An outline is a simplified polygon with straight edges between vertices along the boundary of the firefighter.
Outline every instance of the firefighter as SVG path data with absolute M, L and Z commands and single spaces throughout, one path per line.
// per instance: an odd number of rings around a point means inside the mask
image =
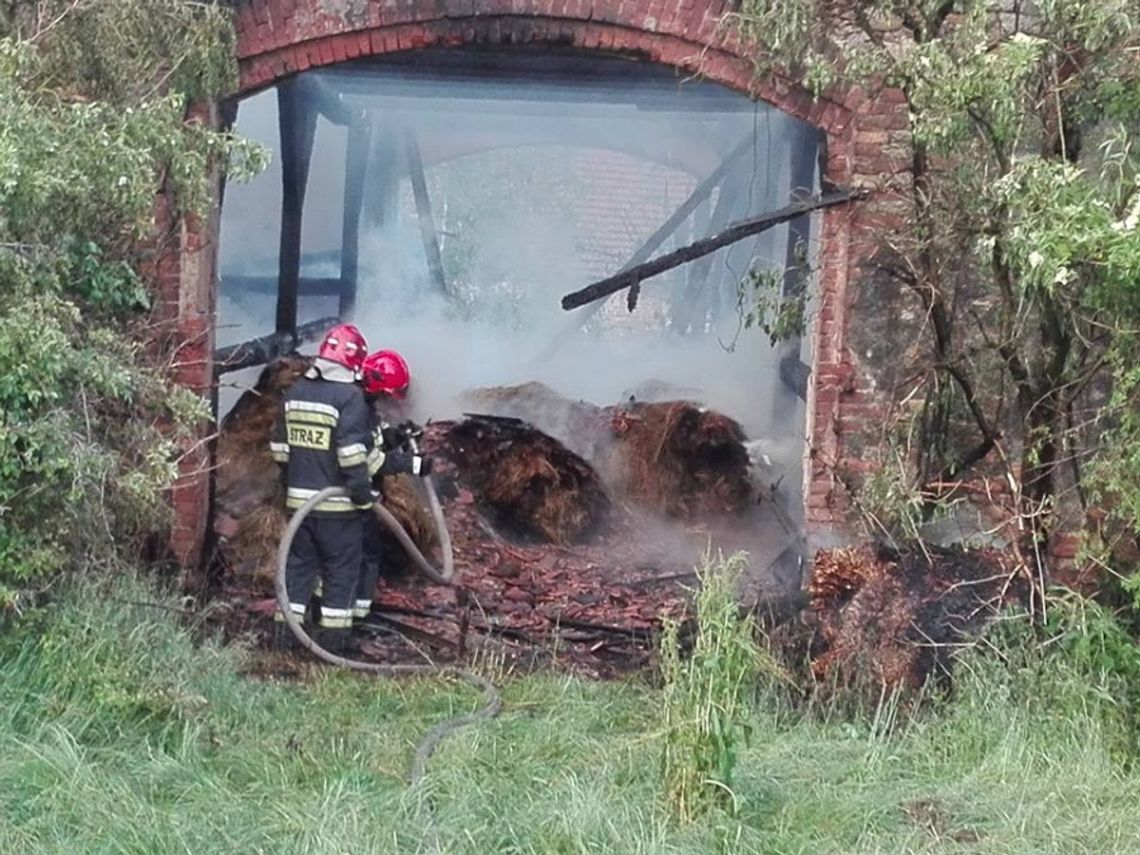
M 363 364 L 363 389 L 370 406 L 373 447 L 371 469 L 376 480 L 383 476 L 405 473 L 426 477 L 433 470 L 431 457 L 411 453 L 407 448 L 408 423 L 401 427 L 391 426 L 377 411 L 382 409 L 391 418 L 400 410 L 410 384 L 410 372 L 406 362 L 396 351 L 382 350 L 369 355 Z M 354 606 L 354 619 L 359 625 L 370 611 L 381 569 L 388 554 L 399 545 L 373 514 L 369 514 L 364 521 L 363 554 Z
M 343 324 L 330 329 L 321 344 L 314 364 L 286 393 L 271 442 L 272 457 L 285 468 L 287 510 L 294 512 L 321 489 L 333 486 L 345 487 L 349 495 L 324 500 L 308 515 L 297 532 L 287 560 L 286 587 L 291 611 L 303 620 L 318 577 L 322 577 L 322 595 L 317 642 L 326 649 L 336 652 L 345 650 L 350 640 L 353 601 L 361 562 L 364 516 L 373 504 L 369 467 L 374 456 L 369 411 L 360 383 L 368 343 L 355 325 Z M 279 648 L 293 647 L 293 637 L 282 615 L 277 614 L 275 645 Z

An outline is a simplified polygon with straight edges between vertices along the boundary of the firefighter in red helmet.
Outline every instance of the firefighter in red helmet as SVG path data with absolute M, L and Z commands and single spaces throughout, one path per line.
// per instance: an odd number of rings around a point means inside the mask
M 394 350 L 381 350 L 369 355 L 364 362 L 362 383 L 365 395 L 371 407 L 374 454 L 380 465 L 375 470 L 375 477 L 405 473 L 426 477 L 432 471 L 432 458 L 412 453 L 406 448 L 406 429 L 392 427 L 377 411 L 384 408 L 389 416 L 393 415 L 391 405 L 402 403 L 410 384 L 410 372 L 405 360 Z M 400 546 L 371 513 L 364 521 L 363 553 L 354 607 L 354 619 L 361 622 L 370 611 L 381 569 L 386 556 Z
M 371 473 L 380 467 L 373 452 L 372 421 L 360 383 L 368 345 L 356 326 L 341 323 L 326 334 L 312 367 L 287 391 L 272 435 L 271 454 L 285 469 L 287 510 L 295 511 L 320 490 L 333 486 L 345 487 L 349 495 L 322 500 L 304 520 L 291 546 L 286 569 L 286 586 L 291 611 L 303 620 L 318 577 L 324 577 L 318 643 L 331 651 L 343 651 L 350 639 L 353 603 L 361 564 L 364 513 L 372 507 Z M 279 614 L 274 641 L 278 647 L 292 647 L 292 635 Z
M 406 397 L 410 384 L 410 369 L 402 356 L 394 350 L 381 350 L 367 356 L 363 368 L 363 385 L 365 393 L 375 398 L 383 396 L 401 401 Z

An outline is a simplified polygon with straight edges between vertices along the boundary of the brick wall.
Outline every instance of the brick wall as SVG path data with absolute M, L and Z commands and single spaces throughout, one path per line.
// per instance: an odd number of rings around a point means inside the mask
M 905 170 L 906 109 L 897 92 L 886 91 L 870 96 L 861 90 L 829 92 L 817 100 L 793 81 L 776 74 L 757 80 L 749 48 L 718 24 L 731 5 L 717 0 L 355 0 L 245 0 L 236 4 L 237 45 L 242 93 L 251 93 L 295 72 L 361 57 L 422 48 L 480 44 L 572 47 L 656 62 L 699 74 L 768 103 L 822 130 L 826 137 L 825 180 L 836 184 L 871 188 L 876 193 L 853 209 L 831 208 L 822 215 L 821 265 L 808 411 L 809 450 L 805 462 L 807 519 L 812 530 L 822 536 L 841 528 L 846 504 L 839 465 L 845 461 L 860 466 L 860 440 L 881 423 L 884 389 L 867 357 L 848 349 L 848 332 L 873 286 L 856 282 L 881 230 L 898 221 L 900 204 L 891 197 L 892 178 Z M 181 256 L 164 275 L 170 297 L 178 293 L 174 327 L 182 379 L 196 389 L 208 384 L 213 333 L 212 248 L 207 239 L 217 233 L 213 224 L 203 229 L 182 229 Z M 196 560 L 207 514 L 204 445 L 187 453 L 182 478 L 172 496 L 179 520 L 174 547 L 181 561 Z
M 156 283 L 157 297 L 153 318 L 153 343 L 158 361 L 167 366 L 173 379 L 208 401 L 212 398 L 216 308 L 215 262 L 220 210 L 216 210 L 204 221 L 175 215 L 164 195 L 156 199 L 156 221 L 159 249 L 152 277 Z M 174 513 L 169 547 L 185 574 L 192 574 L 199 568 L 209 512 L 212 425 L 207 422 L 200 425 L 196 435 L 180 441 L 178 475 L 168 497 Z M 192 110 L 187 120 L 216 124 L 218 118 L 211 107 L 200 106 Z

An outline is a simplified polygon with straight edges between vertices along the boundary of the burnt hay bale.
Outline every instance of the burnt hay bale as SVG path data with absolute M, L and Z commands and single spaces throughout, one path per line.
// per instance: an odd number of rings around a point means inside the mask
M 457 467 L 460 480 L 467 484 L 479 501 L 492 511 L 496 525 L 504 530 L 561 545 L 579 542 L 595 531 L 604 521 L 610 509 L 610 502 L 593 468 L 584 460 L 551 437 L 522 421 L 475 417 L 450 425 L 441 443 L 445 454 Z
M 748 452 L 744 445 L 745 436 L 739 424 L 725 415 L 682 401 L 645 404 L 636 403 L 611 410 L 611 423 L 615 442 L 601 468 L 618 492 L 624 496 L 670 516 L 688 518 L 740 513 L 748 506 L 751 495 Z

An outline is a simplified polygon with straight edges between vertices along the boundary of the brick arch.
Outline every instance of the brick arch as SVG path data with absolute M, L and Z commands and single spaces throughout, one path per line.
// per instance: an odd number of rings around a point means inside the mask
M 821 164 L 824 181 L 839 185 L 885 188 L 907 167 L 895 150 L 908 125 L 905 105 L 897 92 L 830 91 L 815 100 L 802 85 L 780 74 L 757 77 L 748 46 L 718 25 L 733 0 L 233 0 L 240 98 L 296 73 L 350 60 L 429 48 L 483 45 L 570 49 L 667 65 L 718 83 L 764 102 L 823 131 L 826 148 Z M 805 458 L 805 513 L 810 531 L 825 537 L 840 524 L 845 509 L 844 492 L 836 477 L 837 466 L 847 455 L 859 465 L 855 441 L 860 423 L 875 421 L 875 387 L 846 345 L 858 270 L 873 251 L 875 232 L 899 223 L 897 210 L 884 192 L 855 207 L 825 210 L 819 232 L 820 260 L 807 413 L 808 448 Z M 209 389 L 213 380 L 214 263 L 217 232 L 217 216 L 203 228 L 180 225 L 180 250 L 159 276 L 173 346 L 186 356 L 179 380 L 196 389 Z M 200 561 L 208 514 L 208 460 L 200 445 L 185 460 L 172 499 L 177 517 L 172 549 L 185 567 Z
M 390 2 L 347 0 L 338 11 L 329 11 L 329 0 L 239 0 L 236 17 L 239 95 L 250 94 L 294 73 L 360 58 L 428 48 L 481 45 L 573 48 L 661 64 L 713 81 L 771 105 L 823 131 L 830 142 L 845 139 L 862 93 L 826 92 L 817 100 L 799 83 L 781 75 L 756 76 L 751 50 L 735 34 L 717 24 L 728 6 L 721 0 L 697 0 L 692 5 L 662 0 L 397 0 Z M 828 178 L 842 179 L 847 169 L 838 159 L 827 167 Z

